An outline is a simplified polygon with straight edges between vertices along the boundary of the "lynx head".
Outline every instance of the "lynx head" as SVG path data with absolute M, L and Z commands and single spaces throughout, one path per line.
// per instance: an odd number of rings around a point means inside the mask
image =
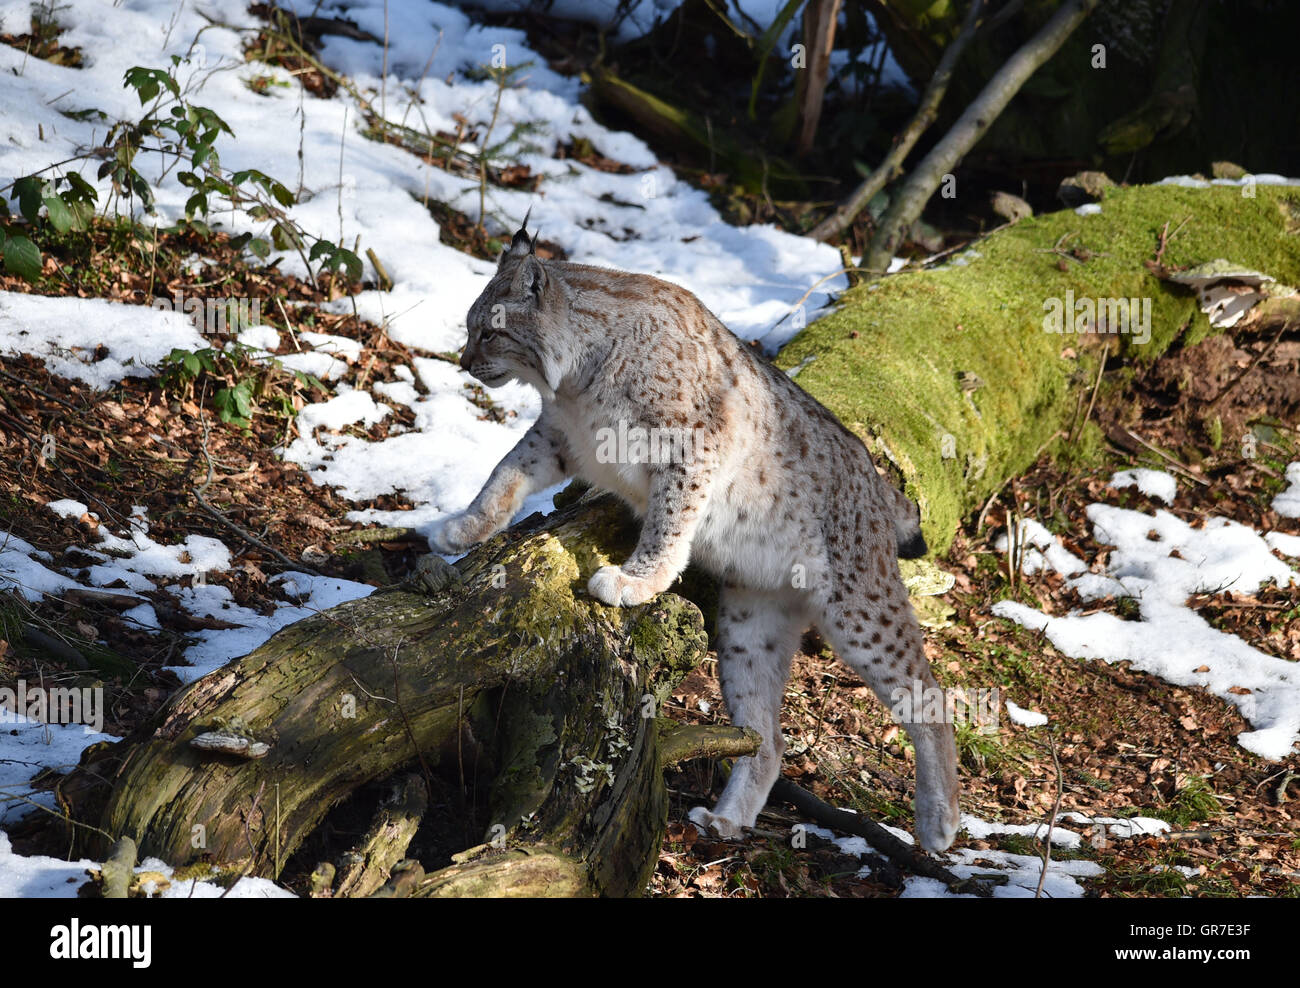
M 515 233 L 508 248 L 502 252 L 496 274 L 470 308 L 467 318 L 468 338 L 459 365 L 488 387 L 496 387 L 513 379 L 553 393 L 569 369 L 569 349 L 566 344 L 567 300 L 563 287 L 535 254 L 536 238 L 527 234 L 526 224 Z

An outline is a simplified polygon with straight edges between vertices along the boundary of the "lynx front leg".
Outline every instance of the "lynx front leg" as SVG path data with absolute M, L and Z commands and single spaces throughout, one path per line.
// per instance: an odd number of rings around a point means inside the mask
M 434 548 L 443 553 L 461 553 L 505 528 L 529 495 L 559 482 L 568 475 L 563 436 L 549 424 L 544 414 L 497 466 L 479 494 L 465 511 L 446 520 L 434 535 Z
M 696 465 L 666 464 L 653 468 L 647 509 L 637 547 L 623 566 L 605 566 L 595 572 L 588 582 L 588 591 L 600 601 L 611 606 L 633 606 L 643 603 L 668 588 L 686 566 L 690 555 L 691 544 L 707 506 L 712 471 Z

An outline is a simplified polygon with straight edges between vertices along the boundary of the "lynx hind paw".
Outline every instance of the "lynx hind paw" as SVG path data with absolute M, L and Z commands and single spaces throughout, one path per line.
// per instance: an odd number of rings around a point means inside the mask
M 609 606 L 635 606 L 643 603 L 655 595 L 654 589 L 645 581 L 639 578 L 630 576 L 617 566 L 603 566 L 593 574 L 588 583 L 588 590 L 596 599 Z
M 725 817 L 719 816 L 702 806 L 697 806 L 689 811 L 688 819 L 703 831 L 707 833 L 710 829 L 721 837 L 735 839 L 743 836 L 743 829 L 740 825 Z
M 950 846 L 960 828 L 960 812 L 955 800 L 935 799 L 926 799 L 918 795 L 915 808 L 916 812 L 916 831 L 921 847 L 932 853 L 942 852 Z

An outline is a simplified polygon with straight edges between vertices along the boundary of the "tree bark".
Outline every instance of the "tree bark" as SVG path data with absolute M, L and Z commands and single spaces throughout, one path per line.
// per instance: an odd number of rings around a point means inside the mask
M 105 834 L 133 836 L 143 856 L 157 856 L 178 866 L 203 858 L 240 873 L 273 877 L 331 809 L 361 786 L 405 768 L 461 779 L 472 774 L 474 760 L 491 768 L 483 843 L 459 856 L 450 867 L 409 883 L 416 894 L 639 894 L 652 873 L 666 822 L 665 766 L 694 752 L 740 754 L 756 751 L 758 736 L 735 729 L 711 729 L 687 738 L 655 715 L 674 684 L 708 652 L 702 616 L 697 606 L 670 592 L 638 608 L 608 608 L 586 594 L 586 579 L 596 567 L 624 557 L 634 545 L 636 524 L 612 497 L 581 503 L 504 532 L 460 561 L 460 580 L 428 597 L 399 588 L 345 604 L 285 628 L 259 648 L 182 690 L 140 736 L 96 751 L 59 788 L 64 805 Z M 197 750 L 190 741 L 212 730 L 242 732 L 270 747 L 264 757 L 251 760 Z M 342 893 L 364 894 L 390 877 L 392 855 L 364 878 L 341 874 Z M 102 854 L 102 838 L 94 833 L 86 852 Z M 399 826 L 404 846 L 413 830 L 409 818 Z
M 803 156 L 811 150 L 821 115 L 825 88 L 828 82 L 831 53 L 833 46 L 841 0 L 809 0 L 804 9 L 804 40 L 806 47 L 807 67 L 798 77 L 798 95 L 799 115 L 795 150 L 796 156 Z

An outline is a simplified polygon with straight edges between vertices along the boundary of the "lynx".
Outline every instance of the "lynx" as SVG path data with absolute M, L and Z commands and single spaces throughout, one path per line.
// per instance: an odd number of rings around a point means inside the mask
M 433 539 L 441 552 L 460 553 L 506 527 L 529 494 L 575 476 L 621 497 L 642 521 L 638 545 L 622 566 L 603 566 L 590 575 L 588 591 L 607 606 L 636 606 L 667 590 L 691 560 L 720 579 L 717 652 L 721 691 L 734 724 L 755 728 L 763 742 L 755 756 L 739 758 L 714 809 L 693 808 L 690 820 L 730 838 L 753 826 L 778 775 L 784 746 L 779 711 L 793 656 L 806 629 L 811 625 L 887 704 L 897 708 L 898 690 L 937 689 L 895 557 L 925 554 L 917 507 L 879 475 L 864 444 L 786 374 L 747 348 L 689 291 L 654 277 L 538 258 L 525 221 L 499 259 L 498 271 L 469 311 L 461 367 L 490 388 L 514 380 L 534 386 L 543 398 L 540 418 L 496 468 L 468 509 L 444 521 Z M 935 852 L 949 846 L 959 825 L 955 742 L 951 725 L 902 718 L 916 752 L 916 830 L 922 846 Z

